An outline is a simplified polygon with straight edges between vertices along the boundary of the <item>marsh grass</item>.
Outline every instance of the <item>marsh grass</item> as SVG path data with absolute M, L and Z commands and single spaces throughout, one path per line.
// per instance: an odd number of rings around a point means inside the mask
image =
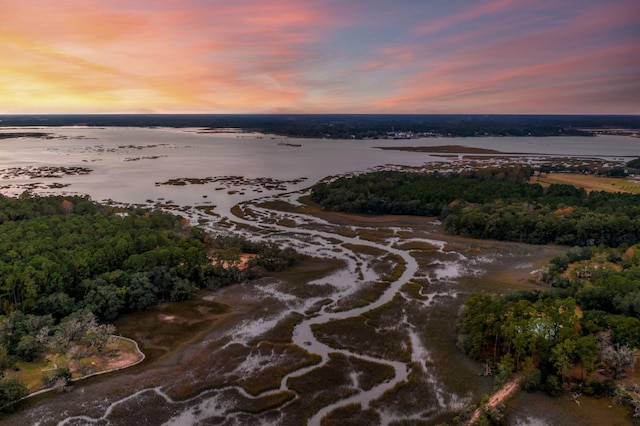
M 371 282 L 360 285 L 360 288 L 349 295 L 339 300 L 336 305 L 332 310 L 334 312 L 339 312 L 346 311 L 367 305 L 379 299 L 389 286 L 389 283 L 385 282 Z
M 382 276 L 382 280 L 387 282 L 392 283 L 398 280 L 406 270 L 406 263 L 402 257 L 396 254 L 388 254 L 384 259 L 385 263 L 390 267 L 390 271 Z
M 448 392 L 452 392 L 462 397 L 473 396 L 477 397 L 482 394 L 491 392 L 493 384 L 493 379 L 477 375 L 481 372 L 481 365 L 468 358 L 456 345 L 456 321 L 460 304 L 460 300 L 448 298 L 437 303 L 430 307 L 429 312 L 415 317 L 414 321 L 423 321 L 423 327 L 417 330 L 422 341 L 430 350 L 430 358 L 427 367 L 442 383 Z
M 408 251 L 425 251 L 432 252 L 437 251 L 437 247 L 429 243 L 421 241 L 411 241 L 407 242 L 394 245 L 394 248 L 401 250 Z
M 357 234 L 360 238 L 360 239 L 368 241 L 375 242 L 383 243 L 387 239 L 393 237 L 394 233 L 390 230 L 381 226 L 380 228 L 374 229 L 368 228 L 360 229 Z
M 282 271 L 271 273 L 270 276 L 288 282 L 287 291 L 299 297 L 318 297 L 314 292 L 319 292 L 320 297 L 333 288 L 332 286 L 325 287 L 320 285 L 309 285 L 308 282 L 319 280 L 338 270 L 343 269 L 348 265 L 345 260 L 333 258 L 319 258 L 308 256 L 302 256 L 301 259 L 292 266 Z
M 249 344 L 256 345 L 263 341 L 267 341 L 271 343 L 287 343 L 291 342 L 294 328 L 298 324 L 304 319 L 304 315 L 296 312 L 291 312 L 286 318 L 282 320 L 273 328 L 260 336 L 254 341 Z
M 370 408 L 366 410 L 362 410 L 361 404 L 350 404 L 346 406 L 338 408 L 330 413 L 321 420 L 321 426 L 342 426 L 371 425 L 380 424 L 381 420 L 380 415 L 376 410 Z
M 151 392 L 147 392 L 138 396 L 135 401 L 127 401 L 124 403 L 118 404 L 112 407 L 111 416 L 120 419 L 128 419 L 135 421 L 131 424 L 143 425 L 162 424 L 168 420 L 174 414 L 175 406 L 166 403 L 163 398 L 156 394 Z M 143 407 L 153 407 L 153 410 L 145 409 L 140 409 Z
M 242 411 L 252 414 L 259 414 L 279 407 L 295 398 L 295 393 L 291 391 L 282 391 L 272 394 L 247 401 Z
M 552 399 L 541 392 L 530 393 L 518 392 L 510 399 L 506 401 L 505 416 L 508 424 L 535 424 L 558 425 L 585 425 L 596 426 L 603 425 L 630 426 L 639 424 L 637 420 L 630 417 L 629 410 L 625 407 L 613 404 L 609 398 L 596 399 L 585 396 L 579 397 L 579 405 L 571 398 L 567 396 Z
M 253 211 L 247 208 L 243 209 L 240 204 L 233 206 L 230 210 L 231 213 L 237 217 L 241 218 L 242 219 L 248 220 L 251 218 L 248 216 L 253 216 Z
M 221 216 L 215 212 L 216 205 L 207 205 L 205 206 L 196 206 L 195 209 L 199 210 L 208 215 L 211 216 L 218 218 Z
M 334 348 L 345 349 L 350 351 L 384 359 L 407 362 L 411 359 L 411 347 L 409 339 L 402 327 L 398 327 L 398 317 L 396 311 L 401 298 L 396 297 L 390 302 L 361 316 L 332 321 L 312 326 L 313 332 L 320 341 Z
M 366 255 L 371 256 L 382 256 L 386 253 L 385 251 L 372 246 L 356 244 L 348 243 L 344 243 L 342 246 L 352 251 Z
M 395 371 L 393 367 L 389 365 L 369 361 L 354 357 L 349 357 L 348 360 L 354 371 L 358 373 L 357 378 L 359 387 L 365 391 L 370 389 L 383 382 L 391 380 L 395 377 Z
M 333 303 L 333 299 L 327 298 L 319 301 L 306 311 L 305 310 L 305 315 L 311 316 L 317 314 L 323 307 L 332 303 Z
M 415 280 L 402 285 L 401 291 L 405 293 L 410 297 L 414 299 L 423 300 L 427 299 L 427 297 L 420 294 L 421 290 L 426 286 L 428 286 L 428 282 L 427 284 L 416 282 Z
M 369 262 L 369 264 L 374 271 L 381 276 L 383 281 L 390 282 L 396 281 L 402 274 L 407 266 L 403 258 L 398 255 L 392 253 L 388 253 L 376 247 L 347 243 L 342 246 L 356 253 L 357 253 L 373 257 Z
M 355 238 L 358 234 L 359 233 L 355 230 L 346 228 L 342 228 L 335 230 L 335 233 L 344 237 L 351 238 Z
M 323 366 L 297 377 L 290 377 L 287 381 L 288 387 L 297 393 L 299 397 L 286 408 L 296 411 L 296 417 L 306 420 L 323 407 L 354 394 L 358 391 L 353 386 L 351 374 L 358 372 L 348 357 L 338 353 L 330 353 L 328 362 Z
M 239 229 L 255 233 L 259 233 L 262 232 L 262 229 L 254 226 L 242 223 L 233 223 L 235 224 L 233 226 L 237 229 Z M 231 224 L 228 226 L 231 227 Z
M 287 374 L 304 367 L 317 364 L 321 361 L 321 357 L 315 354 L 311 354 L 305 350 L 297 346 L 289 344 L 290 345 L 275 344 L 268 342 L 263 342 L 251 350 L 252 355 L 256 353 L 265 357 L 265 364 L 260 366 L 259 370 L 255 370 L 250 374 L 243 377 L 238 380 L 238 384 L 244 388 L 247 392 L 255 396 L 265 391 L 278 388 L 283 377 Z
M 433 388 L 429 381 L 428 377 L 420 366 L 415 364 L 409 364 L 410 368 L 410 372 L 407 381 L 396 384 L 393 388 L 388 391 L 379 399 L 373 402 L 372 406 L 377 409 L 399 415 L 411 416 L 416 415 L 428 416 L 436 414 L 439 409 L 438 400 Z
M 276 221 L 276 223 L 277 225 L 291 228 L 295 228 L 297 225 L 296 221 L 287 218 L 283 218 Z
M 271 200 L 267 201 L 264 201 L 257 204 L 256 205 L 263 208 L 271 210 L 293 213 L 302 213 L 301 208 L 293 205 L 285 201 L 279 200 Z

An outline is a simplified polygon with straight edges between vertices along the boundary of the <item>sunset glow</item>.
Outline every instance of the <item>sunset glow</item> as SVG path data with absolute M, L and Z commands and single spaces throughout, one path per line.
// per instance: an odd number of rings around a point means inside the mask
M 93 1 L 81 0 L 0 0 L 0 113 L 274 113 L 483 113 L 640 114 L 640 3 L 636 0 L 534 0 L 441 1 L 401 0 L 393 2 L 380 0 L 239 0 L 234 2 L 215 0 Z

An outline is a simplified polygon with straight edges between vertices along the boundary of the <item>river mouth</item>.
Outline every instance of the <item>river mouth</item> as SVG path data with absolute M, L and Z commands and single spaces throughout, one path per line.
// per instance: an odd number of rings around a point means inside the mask
M 10 420 L 25 424 L 199 424 L 314 424 L 349 419 L 357 424 L 389 424 L 400 421 L 417 421 L 430 425 L 452 418 L 457 412 L 492 389 L 491 379 L 478 377 L 479 366 L 467 359 L 455 346 L 455 320 L 464 297 L 476 291 L 491 292 L 537 287 L 532 277 L 547 260 L 565 249 L 557 247 L 533 247 L 522 244 L 472 240 L 444 235 L 435 219 L 403 217 L 362 217 L 334 214 L 311 215 L 314 205 L 289 203 L 290 196 L 270 201 L 240 206 L 243 216 L 234 220 L 253 226 L 268 232 L 269 239 L 287 241 L 308 256 L 293 268 L 257 281 L 233 285 L 214 292 L 203 292 L 193 301 L 159 306 L 151 311 L 119 318 L 118 331 L 137 340 L 149 359 L 132 369 L 79 383 L 65 395 L 50 395 L 26 402 Z

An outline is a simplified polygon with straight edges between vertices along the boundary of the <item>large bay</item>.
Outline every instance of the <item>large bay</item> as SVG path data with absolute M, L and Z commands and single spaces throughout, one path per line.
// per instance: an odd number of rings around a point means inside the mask
M 87 194 L 97 201 L 110 200 L 125 203 L 145 203 L 149 200 L 166 199 L 181 205 L 213 204 L 225 211 L 235 203 L 283 191 L 258 189 L 253 179 L 268 178 L 286 181 L 304 178 L 302 182 L 288 182 L 287 191 L 309 186 L 325 176 L 367 170 L 373 167 L 391 165 L 420 166 L 433 161 L 449 161 L 448 158 L 421 153 L 381 150 L 375 148 L 382 146 L 422 146 L 459 145 L 492 149 L 500 152 L 611 158 L 639 155 L 640 139 L 619 136 L 523 138 L 509 137 L 457 138 L 437 138 L 402 140 L 360 140 L 286 139 L 276 136 L 241 133 L 199 133 L 197 129 L 147 128 L 94 128 L 90 127 L 4 128 L 1 132 L 45 132 L 54 135 L 49 139 L 28 137 L 5 139 L 0 142 L 0 169 L 39 167 L 85 167 L 91 169 L 90 174 L 58 178 L 6 177 L 1 180 L 4 194 L 17 195 L 29 184 L 40 182 L 45 186 L 55 183 L 67 185 L 63 188 L 35 188 L 36 193 L 62 193 Z M 218 183 L 182 186 L 156 185 L 169 179 L 218 177 L 241 176 L 248 180 L 233 188 L 234 194 Z

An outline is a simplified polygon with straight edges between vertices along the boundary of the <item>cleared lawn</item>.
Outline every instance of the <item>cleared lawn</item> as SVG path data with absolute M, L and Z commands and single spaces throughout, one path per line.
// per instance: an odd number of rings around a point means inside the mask
M 23 380 L 30 392 L 38 391 L 44 388 L 42 380 L 43 376 L 53 373 L 59 367 L 66 367 L 71 370 L 73 379 L 95 373 L 104 372 L 132 365 L 140 361 L 143 356 L 132 341 L 118 336 L 112 336 L 106 348 L 100 353 L 94 350 L 86 349 L 87 355 L 79 359 L 75 357 L 49 354 L 36 362 L 27 363 L 20 361 L 16 363 L 18 371 L 7 372 L 7 375 L 16 376 Z
M 549 173 L 542 176 L 533 176 L 530 181 L 532 183 L 538 183 L 544 186 L 552 184 L 569 184 L 574 186 L 584 188 L 587 192 L 595 190 L 598 191 L 640 193 L 640 181 L 634 180 L 627 178 L 614 178 L 591 175 L 585 175 L 577 173 Z

